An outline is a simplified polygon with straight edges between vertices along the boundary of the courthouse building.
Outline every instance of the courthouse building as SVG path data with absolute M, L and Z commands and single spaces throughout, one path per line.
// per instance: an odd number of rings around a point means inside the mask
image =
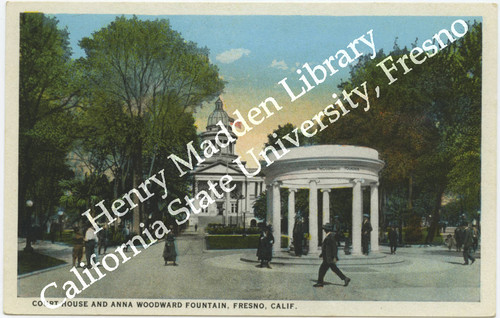
M 222 176 L 227 174 L 231 176 L 233 180 L 231 184 L 235 184 L 236 188 L 231 193 L 225 193 L 225 196 L 219 199 L 212 194 L 215 203 L 204 209 L 198 214 L 191 214 L 190 219 L 190 225 L 198 224 L 199 228 L 204 228 L 208 223 L 229 224 L 249 227 L 250 226 L 256 226 L 261 220 L 255 218 L 253 207 L 254 202 L 265 189 L 263 175 L 259 174 L 252 178 L 248 178 L 233 161 L 239 156 L 235 152 L 235 142 L 234 142 L 200 164 L 193 170 L 192 174 L 194 178 L 193 183 L 193 194 L 196 195 L 199 191 L 205 190 L 209 193 L 207 181 L 211 181 L 217 184 Z M 222 128 L 216 124 L 221 121 L 233 138 L 237 140 L 237 136 L 233 134 L 231 126 L 235 120 L 224 111 L 222 100 L 219 98 L 215 103 L 215 108 L 208 118 L 207 124 L 205 132 L 201 133 L 201 141 L 209 140 L 215 145 L 215 139 L 217 134 Z M 227 137 L 222 133 L 220 138 L 223 142 L 227 141 Z M 248 172 L 252 173 L 256 169 L 246 168 Z

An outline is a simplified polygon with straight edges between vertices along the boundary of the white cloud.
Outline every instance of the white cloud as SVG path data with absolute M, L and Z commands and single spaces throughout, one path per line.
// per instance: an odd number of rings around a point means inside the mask
M 222 63 L 228 64 L 233 62 L 245 56 L 249 55 L 251 51 L 247 49 L 241 48 L 237 48 L 239 49 L 232 49 L 221 53 L 216 56 L 216 60 Z
M 270 67 L 279 69 L 286 70 L 288 69 L 288 67 L 284 60 L 278 61 L 275 59 L 274 59 L 271 64 Z

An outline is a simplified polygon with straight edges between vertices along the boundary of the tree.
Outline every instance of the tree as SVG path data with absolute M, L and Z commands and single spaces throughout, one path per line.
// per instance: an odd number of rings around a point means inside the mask
M 31 233 L 33 211 L 38 218 L 42 218 L 52 210 L 59 192 L 58 181 L 60 177 L 69 175 L 65 162 L 66 153 L 72 141 L 71 136 L 71 118 L 69 111 L 77 105 L 76 90 L 74 84 L 75 74 L 72 70 L 67 32 L 57 28 L 57 20 L 38 13 L 22 13 L 20 17 L 20 45 L 19 138 L 19 174 L 18 202 L 19 230 L 27 236 Z M 25 202 L 29 199 L 35 202 L 33 208 L 27 208 Z M 27 249 L 31 250 L 30 243 L 27 239 Z
M 122 16 L 118 18 L 108 26 L 96 32 L 90 37 L 81 39 L 80 45 L 85 51 L 86 57 L 79 60 L 86 82 L 88 107 L 92 108 L 99 104 L 118 107 L 127 118 L 127 128 L 121 132 L 126 145 L 125 152 L 130 161 L 129 165 L 133 188 L 137 187 L 144 176 L 144 154 L 152 156 L 150 168 L 160 149 L 170 151 L 181 146 L 175 140 L 176 136 L 184 136 L 175 128 L 180 122 L 171 122 L 174 117 L 186 123 L 184 112 L 192 111 L 204 102 L 212 99 L 222 91 L 223 83 L 218 74 L 218 69 L 208 61 L 208 48 L 198 48 L 195 43 L 186 41 L 176 31 L 172 30 L 167 20 L 142 21 L 135 17 L 128 19 Z M 134 210 L 133 230 L 138 232 L 140 219 L 144 206 L 135 198 L 139 208 Z M 165 146 L 161 141 L 171 138 L 175 141 Z M 120 125 L 114 121 L 107 125 Z
M 294 126 L 294 125 L 290 123 L 286 123 L 284 126 L 278 125 L 278 128 L 274 129 L 272 133 L 267 136 L 268 140 L 263 147 L 272 146 L 276 147 L 276 141 L 281 139 L 286 148 L 298 147 L 288 140 L 281 138 L 289 133 L 292 139 L 296 138 L 295 137 L 295 133 L 293 131 L 298 128 Z M 316 143 L 316 137 L 309 138 L 305 137 L 302 133 L 298 132 L 298 138 L 299 146 L 312 145 Z
M 398 78 L 397 82 L 389 86 L 385 75 L 377 65 L 388 56 L 380 51 L 374 60 L 361 57 L 359 63 L 351 69 L 350 81 L 341 83 L 339 88 L 348 91 L 363 82 L 380 86 L 380 98 L 370 98 L 370 110 L 365 112 L 358 107 L 319 134 L 320 143 L 340 143 L 367 146 L 377 149 L 386 164 L 381 174 L 381 185 L 380 192 L 387 211 L 402 221 L 405 215 L 432 215 L 431 229 L 426 240 L 431 242 L 439 224 L 442 198 L 446 192 L 460 194 L 470 210 L 479 208 L 480 188 L 481 85 L 481 24 L 474 24 L 463 38 L 457 40 L 420 65 L 412 65 L 412 71 Z M 396 45 L 390 54 L 394 60 L 409 54 L 409 50 Z M 405 195 L 406 201 L 404 212 L 400 201 Z M 403 211 L 393 211 L 396 206 Z M 398 200 L 397 204 L 387 200 Z
M 254 212 L 255 217 L 262 220 L 266 220 L 267 212 L 267 191 L 263 191 L 254 202 L 253 206 Z

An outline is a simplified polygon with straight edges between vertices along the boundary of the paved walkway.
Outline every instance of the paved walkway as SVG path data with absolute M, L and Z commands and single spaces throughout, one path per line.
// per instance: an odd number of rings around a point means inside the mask
M 255 268 L 256 263 L 248 262 L 255 259 L 255 250 L 204 251 L 203 237 L 196 232 L 177 238 L 179 254 L 178 259 L 179 266 L 165 266 L 162 257 L 163 241 L 150 247 L 120 266 L 114 272 L 108 272 L 101 267 L 106 276 L 82 292 L 78 297 L 181 299 L 186 298 L 209 299 L 232 299 L 341 300 L 426 301 L 479 301 L 480 267 L 480 258 L 473 265 L 462 266 L 463 261 L 461 253 L 449 252 L 444 246 L 399 248 L 397 255 L 390 255 L 388 247 L 381 246 L 381 252 L 370 256 L 379 260 L 377 264 L 355 262 L 354 257 L 346 257 L 340 252 L 339 268 L 353 280 L 347 288 L 342 286 L 343 282 L 330 271 L 326 275 L 325 280 L 330 283 L 323 288 L 312 288 L 317 276 L 319 260 L 306 265 L 273 264 L 273 269 Z M 52 246 L 54 251 L 65 260 L 70 259 L 67 266 L 18 279 L 18 292 L 21 297 L 39 297 L 42 288 L 53 281 L 60 287 L 68 280 L 77 281 L 74 275 L 69 272 L 71 261 L 71 248 Z M 50 252 L 50 243 L 45 242 L 33 247 L 39 252 Z M 61 297 L 61 290 L 50 289 L 48 296 Z M 274 259 L 278 263 L 283 263 L 283 259 Z M 134 255 L 129 249 L 128 256 Z

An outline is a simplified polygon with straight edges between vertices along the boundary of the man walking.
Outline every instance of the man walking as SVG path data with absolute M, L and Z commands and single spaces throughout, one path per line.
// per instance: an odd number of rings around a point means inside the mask
M 468 265 L 469 263 L 469 259 L 471 260 L 471 264 L 475 263 L 475 258 L 471 255 L 471 251 L 473 246 L 473 236 L 474 234 L 470 222 L 465 229 L 463 250 L 464 264 L 462 265 Z
M 396 252 L 398 241 L 398 236 L 399 236 L 396 228 L 395 225 L 392 225 L 388 233 L 389 245 L 390 245 L 391 253 L 391 254 L 395 254 Z
M 335 240 L 335 236 L 333 234 L 333 224 L 328 223 L 323 226 L 323 228 L 326 233 L 325 239 L 322 244 L 322 252 L 319 256 L 323 258 L 323 261 L 319 269 L 318 280 L 317 284 L 313 285 L 315 287 L 323 287 L 324 283 L 324 277 L 328 269 L 331 268 L 333 272 L 339 276 L 344 282 L 344 286 L 348 286 L 351 279 L 345 276 L 336 265 L 336 263 L 338 260 L 338 254 L 337 244 Z

